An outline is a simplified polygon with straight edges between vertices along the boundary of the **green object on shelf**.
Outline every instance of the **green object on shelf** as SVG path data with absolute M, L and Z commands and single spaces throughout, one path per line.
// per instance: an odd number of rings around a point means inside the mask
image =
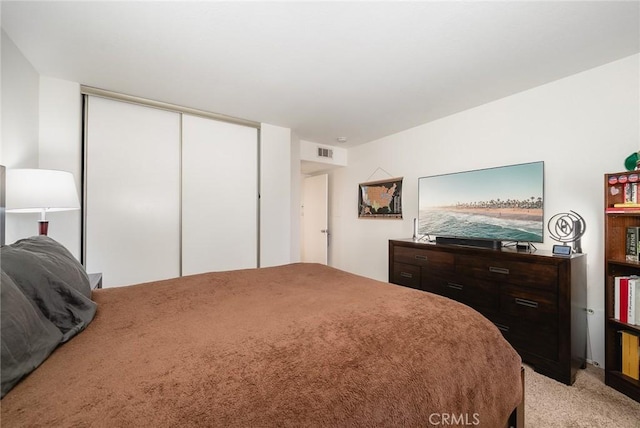
M 635 152 L 626 158 L 624 164 L 625 164 L 625 168 L 629 171 L 631 171 L 636 169 L 638 165 L 639 155 L 640 152 Z

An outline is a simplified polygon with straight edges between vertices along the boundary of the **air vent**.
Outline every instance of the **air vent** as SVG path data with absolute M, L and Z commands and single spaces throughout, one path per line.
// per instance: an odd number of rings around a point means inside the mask
M 332 159 L 333 157 L 333 152 L 331 149 L 319 147 L 317 148 L 318 152 L 318 157 L 328 158 Z

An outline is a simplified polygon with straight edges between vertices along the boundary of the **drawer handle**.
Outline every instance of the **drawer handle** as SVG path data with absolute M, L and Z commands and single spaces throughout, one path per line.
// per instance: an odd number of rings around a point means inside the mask
M 508 275 L 509 273 L 509 269 L 505 268 L 495 267 L 490 266 L 492 267 L 489 267 L 489 271 L 495 273 L 503 274 Z
M 425 255 L 416 254 L 415 257 L 415 259 L 420 260 L 427 261 L 428 259 L 429 258 Z
M 450 288 L 458 290 L 462 290 L 463 289 L 463 285 L 449 282 L 448 281 L 447 286 Z
M 538 302 L 525 299 L 517 298 L 515 298 L 515 302 L 516 304 L 528 307 L 534 308 L 538 308 Z
M 504 332 L 509 332 L 509 326 L 503 325 L 504 324 L 494 323 L 498 329 Z
M 413 278 L 413 274 L 406 272 L 400 272 L 400 276 L 406 278 Z

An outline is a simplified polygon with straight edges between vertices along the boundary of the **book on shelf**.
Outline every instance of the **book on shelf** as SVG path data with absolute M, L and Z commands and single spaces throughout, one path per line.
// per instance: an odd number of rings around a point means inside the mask
M 623 184 L 624 204 L 637 204 L 638 202 L 637 182 L 627 182 Z
M 618 208 L 640 208 L 640 203 L 617 203 L 613 204 L 613 207 Z
M 640 380 L 640 344 L 638 335 L 628 331 L 622 330 L 621 332 L 621 370 L 623 374 L 637 380 Z
M 614 213 L 612 214 L 619 213 L 626 214 L 631 213 L 636 214 L 640 214 L 640 205 L 638 206 L 626 204 L 615 204 L 611 207 L 607 207 L 605 210 L 606 213 Z M 620 205 L 618 206 L 614 206 L 616 205 Z
M 638 243 L 640 238 L 640 227 L 627 227 L 626 230 L 625 253 L 625 261 L 639 261 L 639 253 L 640 247 Z
M 616 276 L 614 279 L 614 318 L 620 322 L 629 324 L 640 325 L 640 277 L 634 275 L 630 276 Z
M 627 301 L 627 323 L 632 324 L 637 324 L 636 319 L 636 310 L 637 304 L 636 300 L 637 288 L 636 289 L 637 282 L 635 278 L 629 278 L 627 284 L 628 288 L 627 289 L 628 296 Z

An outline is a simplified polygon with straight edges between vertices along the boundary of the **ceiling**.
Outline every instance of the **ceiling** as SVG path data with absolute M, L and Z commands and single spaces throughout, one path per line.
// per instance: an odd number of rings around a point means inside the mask
M 579 1 L 363 2 L 218 2 L 212 1 L 190 2 L 147 1 L 141 2 L 1 1 L 2 28 L 41 75 L 69 80 L 90 86 L 290 128 L 303 140 L 347 147 L 367 142 L 640 52 L 640 1 Z M 347 137 L 347 143 L 336 143 L 336 137 Z

